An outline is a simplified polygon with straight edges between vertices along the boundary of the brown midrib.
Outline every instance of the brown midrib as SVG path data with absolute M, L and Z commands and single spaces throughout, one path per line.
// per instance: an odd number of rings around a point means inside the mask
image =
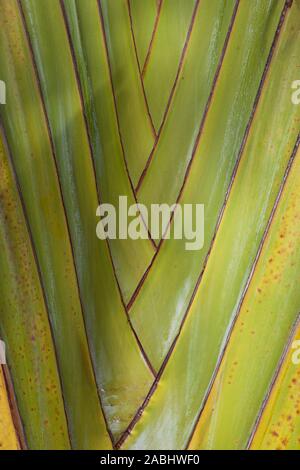
M 154 41 L 156 34 L 157 29 L 160 18 L 161 11 L 163 2 L 165 0 L 158 0 L 157 7 L 157 11 L 156 18 L 154 23 L 154 27 L 152 33 L 149 45 L 144 63 L 141 73 L 142 77 L 142 81 L 143 80 L 146 70 L 151 54 Z

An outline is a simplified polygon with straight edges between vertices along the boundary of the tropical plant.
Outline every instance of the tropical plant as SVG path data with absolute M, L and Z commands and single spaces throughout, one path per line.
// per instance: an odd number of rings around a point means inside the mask
M 300 338 L 300 148 L 300 106 L 292 100 L 293 84 L 300 76 L 300 0 L 0 0 L 0 78 L 6 85 L 6 104 L 0 104 L 0 336 L 6 344 L 7 364 L 0 369 L 0 447 L 40 449 L 300 449 L 300 368 L 294 346 Z M 96 236 L 96 209 L 101 201 L 117 205 L 120 194 L 128 197 L 129 203 L 202 203 L 205 207 L 205 242 L 202 251 L 185 251 L 185 240 L 98 240 Z

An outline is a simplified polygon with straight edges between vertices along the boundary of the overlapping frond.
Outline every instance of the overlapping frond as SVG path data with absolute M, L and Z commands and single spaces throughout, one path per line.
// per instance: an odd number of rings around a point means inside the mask
M 0 335 L 7 345 L 8 364 L 21 420 L 18 425 L 10 408 L 10 392 L 0 370 L 0 447 L 28 448 L 133 449 L 299 448 L 298 369 L 291 362 L 293 340 L 298 338 L 300 302 L 298 285 L 299 271 L 300 106 L 293 105 L 291 85 L 299 72 L 300 42 L 300 0 L 227 0 L 33 0 L 0 0 L 0 77 L 7 85 L 7 103 L 0 107 L 1 126 L 0 153 Z M 148 208 L 154 203 L 205 204 L 205 242 L 202 251 L 186 251 L 185 240 L 98 240 L 96 236 L 96 209 L 102 201 L 117 206 L 120 195 L 128 197 L 128 205 L 140 202 Z M 3 437 L 3 426 L 10 431 Z

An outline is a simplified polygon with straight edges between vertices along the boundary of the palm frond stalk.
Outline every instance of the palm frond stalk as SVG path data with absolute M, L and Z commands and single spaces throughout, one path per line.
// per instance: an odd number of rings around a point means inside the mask
M 292 98 L 294 81 L 299 80 L 300 34 L 300 0 L 0 0 L 0 79 L 7 93 L 0 107 L 0 338 L 5 342 L 7 363 L 0 368 L 0 449 L 300 449 L 300 365 L 294 359 L 300 338 L 300 107 Z M 205 240 L 202 250 L 187 252 L 184 239 L 97 239 L 96 234 L 96 209 L 102 202 L 118 206 L 119 196 L 126 196 L 129 204 L 142 203 L 149 211 L 152 204 L 205 204 Z

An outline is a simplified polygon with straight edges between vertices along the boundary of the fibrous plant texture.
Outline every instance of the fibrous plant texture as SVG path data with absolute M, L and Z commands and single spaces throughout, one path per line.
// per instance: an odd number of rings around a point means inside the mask
M 6 350 L 6 363 L 0 366 L 0 449 L 300 449 L 300 286 L 300 92 L 300 0 L 0 0 L 0 331 Z M 205 235 L 203 248 L 188 252 L 184 238 L 120 238 L 99 240 L 96 235 L 96 208 L 104 202 L 117 206 L 120 196 L 126 196 L 129 205 L 140 203 L 150 210 L 152 204 L 204 204 Z

